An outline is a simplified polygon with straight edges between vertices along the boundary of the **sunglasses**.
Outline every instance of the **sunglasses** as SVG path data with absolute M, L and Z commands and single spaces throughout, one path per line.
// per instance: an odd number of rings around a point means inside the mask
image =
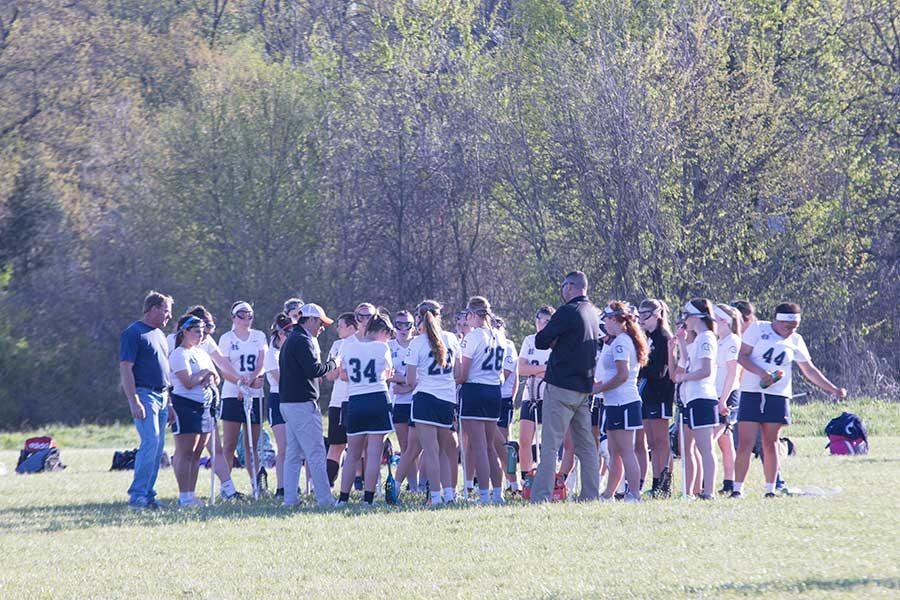
M 408 329 L 412 326 L 412 322 L 399 322 L 399 321 L 394 323 L 397 329 L 401 329 L 403 330 Z
M 245 320 L 251 320 L 254 318 L 254 314 L 250 312 L 244 311 L 240 311 L 234 316 L 236 316 L 240 319 Z
M 648 312 L 646 311 L 639 311 L 638 315 L 640 319 L 647 319 L 653 316 L 656 313 L 653 311 Z
M 368 319 L 372 317 L 372 314 L 360 313 L 355 313 L 355 316 L 358 321 L 360 321 Z

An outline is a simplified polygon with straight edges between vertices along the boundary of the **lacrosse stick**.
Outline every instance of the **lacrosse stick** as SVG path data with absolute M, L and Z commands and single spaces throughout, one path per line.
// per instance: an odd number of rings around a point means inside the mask
M 213 397 L 210 408 L 212 423 L 212 431 L 210 453 L 210 469 L 211 473 L 210 480 L 210 490 L 209 505 L 215 505 L 215 491 L 216 469 L 216 456 L 217 430 L 218 394 L 216 388 L 212 386 L 213 393 Z
M 252 472 L 251 481 L 254 498 L 258 500 L 260 496 L 260 491 L 258 485 L 258 469 L 256 448 L 254 446 L 252 438 L 252 428 L 251 415 L 254 398 L 252 388 L 242 383 L 239 388 L 243 397 L 243 401 L 246 423 L 246 430 L 248 443 L 245 449 L 245 461 L 251 466 Z

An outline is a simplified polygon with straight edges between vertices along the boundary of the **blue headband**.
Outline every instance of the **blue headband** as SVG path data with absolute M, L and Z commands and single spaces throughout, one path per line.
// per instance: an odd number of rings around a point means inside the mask
M 196 323 L 202 322 L 202 320 L 195 316 L 191 316 L 185 321 L 179 329 L 179 331 L 184 331 L 192 326 Z

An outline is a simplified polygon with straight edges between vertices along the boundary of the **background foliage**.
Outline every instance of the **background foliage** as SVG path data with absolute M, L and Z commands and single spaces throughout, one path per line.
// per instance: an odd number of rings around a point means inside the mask
M 765 315 L 782 299 L 798 300 L 807 310 L 803 330 L 818 363 L 852 391 L 897 396 L 900 277 L 898 227 L 900 176 L 900 10 L 888 0 L 741 0 L 725 3 L 694 0 L 368 0 L 133 0 L 68 2 L 0 0 L 0 427 L 59 421 L 111 421 L 128 417 L 117 388 L 116 353 L 118 333 L 139 314 L 142 295 L 152 287 L 175 295 L 176 311 L 203 302 L 221 318 L 233 299 L 251 299 L 264 327 L 286 297 L 298 293 L 338 313 L 364 299 L 396 309 L 432 296 L 456 308 L 472 293 L 486 294 L 520 340 L 538 304 L 558 302 L 557 282 L 564 271 L 582 267 L 592 279 L 594 299 L 663 297 L 676 306 L 692 295 L 752 299 Z

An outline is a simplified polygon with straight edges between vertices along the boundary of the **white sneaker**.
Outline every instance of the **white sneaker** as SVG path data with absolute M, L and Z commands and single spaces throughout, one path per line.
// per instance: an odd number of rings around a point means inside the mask
M 624 502 L 627 503 L 641 503 L 642 501 L 640 497 L 629 493 L 625 495 Z
M 179 500 L 178 507 L 187 508 L 192 508 L 202 506 L 202 503 L 196 498 L 191 498 L 183 501 Z

